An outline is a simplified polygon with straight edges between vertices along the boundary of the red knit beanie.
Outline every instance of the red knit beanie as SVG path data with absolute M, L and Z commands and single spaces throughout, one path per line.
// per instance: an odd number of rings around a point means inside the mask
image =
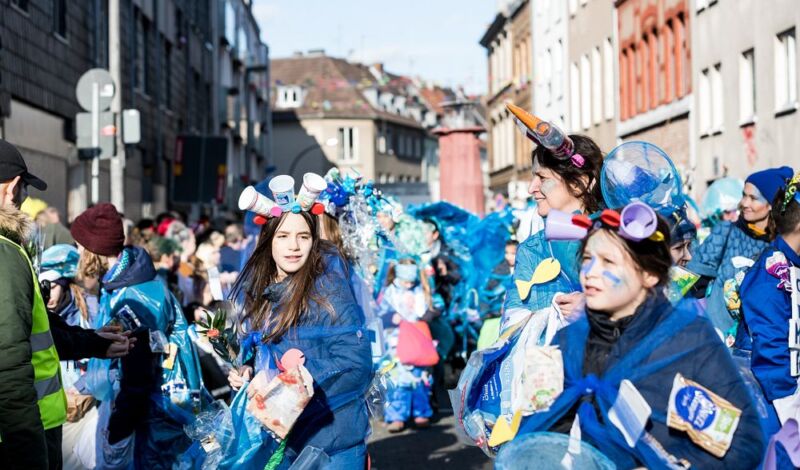
M 88 209 L 74 220 L 70 228 L 71 234 L 75 241 L 91 252 L 103 256 L 117 256 L 123 249 L 125 238 L 122 219 L 114 206 L 109 203 L 102 203 Z

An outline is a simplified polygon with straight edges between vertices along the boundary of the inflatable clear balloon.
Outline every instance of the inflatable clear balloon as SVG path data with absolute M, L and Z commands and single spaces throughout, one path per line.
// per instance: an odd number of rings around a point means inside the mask
M 539 432 L 519 436 L 503 446 L 498 453 L 495 463 L 495 470 L 533 470 L 552 469 L 611 470 L 616 468 L 613 462 L 595 448 L 583 441 L 576 440 L 571 443 L 569 435 L 549 432 Z
M 641 201 L 663 215 L 667 215 L 684 206 L 685 200 L 682 190 L 680 175 L 668 155 L 659 147 L 648 142 L 633 141 L 620 144 L 608 154 L 604 160 L 600 178 L 602 194 L 608 208 L 621 208 L 634 201 Z
M 701 204 L 701 215 L 703 219 L 707 219 L 718 216 L 725 212 L 736 210 L 741 199 L 744 187 L 744 183 L 740 179 L 728 177 L 718 179 L 708 187 L 704 195 Z

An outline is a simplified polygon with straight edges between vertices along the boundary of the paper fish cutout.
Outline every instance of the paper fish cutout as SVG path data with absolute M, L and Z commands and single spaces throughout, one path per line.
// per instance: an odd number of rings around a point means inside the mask
M 517 411 L 513 416 L 510 424 L 504 416 L 499 417 L 492 431 L 488 444 L 491 447 L 496 447 L 513 439 L 516 435 L 519 429 L 521 421 L 521 412 Z
M 529 296 L 531 289 L 534 285 L 546 283 L 556 278 L 561 270 L 560 262 L 555 258 L 547 258 L 538 265 L 529 281 L 521 280 L 515 280 L 515 281 L 521 300 L 525 300 Z

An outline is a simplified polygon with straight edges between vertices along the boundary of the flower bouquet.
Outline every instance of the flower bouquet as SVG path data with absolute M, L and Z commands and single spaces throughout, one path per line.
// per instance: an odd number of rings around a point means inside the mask
M 241 348 L 234 325 L 228 325 L 228 312 L 221 308 L 216 310 L 213 314 L 207 311 L 205 313 L 205 319 L 197 321 L 198 329 L 198 333 L 206 337 L 216 353 L 224 360 L 233 366 L 238 366 L 239 358 L 239 353 Z

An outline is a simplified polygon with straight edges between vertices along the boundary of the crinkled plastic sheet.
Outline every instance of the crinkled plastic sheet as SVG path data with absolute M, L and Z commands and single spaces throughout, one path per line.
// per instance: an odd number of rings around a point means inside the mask
M 740 179 L 728 177 L 718 179 L 711 184 L 705 192 L 701 204 L 701 215 L 703 219 L 719 217 L 723 212 L 736 210 L 741 199 L 744 188 L 744 182 Z
M 565 434 L 546 432 L 539 432 L 521 436 L 504 445 L 498 453 L 495 463 L 496 470 L 539 470 L 543 469 L 586 470 L 616 470 L 616 465 L 598 450 L 585 442 L 575 440 L 571 441 L 571 437 Z
M 194 441 L 192 447 L 182 457 L 180 464 L 180 470 L 198 469 L 209 470 L 218 468 L 222 460 L 230 451 L 235 440 L 235 433 L 231 411 L 223 401 L 216 401 L 211 405 L 210 409 L 199 414 L 194 423 L 184 426 L 184 430 L 189 438 Z

